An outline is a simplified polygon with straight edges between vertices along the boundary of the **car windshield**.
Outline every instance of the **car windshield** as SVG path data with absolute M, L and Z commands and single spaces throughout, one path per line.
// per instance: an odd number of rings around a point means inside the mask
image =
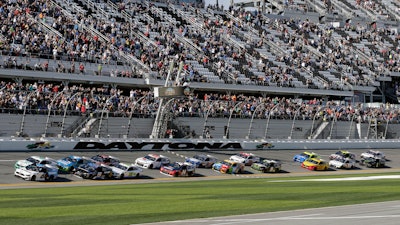
M 103 162 L 103 158 L 101 156 L 97 155 L 95 156 L 94 156 L 90 159 L 92 159 L 99 162 Z
M 156 158 L 150 155 L 145 156 L 144 158 L 152 161 L 156 161 Z
M 66 161 L 71 162 L 72 162 L 75 160 L 70 157 L 67 157 L 63 159 Z
M 204 160 L 204 156 L 200 155 L 196 155 L 192 158 L 197 159 L 199 160 L 202 161 Z
M 176 163 L 175 163 L 171 165 L 174 169 L 178 169 L 182 166 L 180 164 Z
M 121 164 L 117 164 L 119 165 L 116 165 L 116 167 L 122 170 L 126 170 L 129 168 L 126 166 Z
M 38 163 L 40 161 L 34 158 L 30 157 L 26 159 L 28 160 L 27 161 L 34 163 Z
M 37 167 L 33 165 L 28 165 L 30 166 L 25 167 L 29 170 L 38 172 L 39 171 L 38 167 Z
M 309 160 L 310 163 L 315 164 L 319 164 L 319 162 L 314 160 Z
M 244 158 L 250 157 L 249 156 L 249 155 L 245 153 L 239 153 L 238 156 Z

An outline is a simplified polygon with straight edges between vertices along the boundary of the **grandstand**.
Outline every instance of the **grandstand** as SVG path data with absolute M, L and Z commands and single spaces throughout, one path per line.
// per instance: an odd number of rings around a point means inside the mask
M 33 0 L 0 3 L 2 17 L 0 39 L 0 60 L 2 128 L 1 136 L 41 137 L 140 138 L 162 138 L 171 136 L 176 138 L 319 139 L 398 139 L 398 101 L 400 69 L 399 60 L 399 20 L 398 1 L 335 0 L 319 1 L 304 0 L 276 1 L 239 1 L 228 8 L 196 2 L 179 1 L 69 0 Z M 179 86 L 189 87 L 191 93 L 171 100 L 154 97 L 154 87 Z

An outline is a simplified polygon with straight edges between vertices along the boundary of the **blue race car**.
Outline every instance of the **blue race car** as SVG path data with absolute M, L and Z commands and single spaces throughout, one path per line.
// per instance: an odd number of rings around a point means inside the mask
M 60 171 L 63 172 L 70 173 L 77 169 L 80 165 L 84 163 L 84 159 L 81 157 L 72 155 L 59 160 L 56 160 Z
M 321 157 L 317 154 L 313 152 L 303 152 L 303 153 L 295 155 L 293 159 L 293 161 L 302 163 L 303 162 L 308 159 L 315 158 L 319 158 Z

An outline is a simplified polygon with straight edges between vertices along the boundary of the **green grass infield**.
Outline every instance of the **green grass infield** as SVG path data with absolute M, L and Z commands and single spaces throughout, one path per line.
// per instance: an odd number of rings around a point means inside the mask
M 336 178 L 341 176 L 315 176 L 311 177 L 271 178 L 256 178 L 217 180 L 152 183 L 94 186 L 43 188 L 9 189 L 0 190 L 0 225 L 19 225 L 23 224 L 36 225 L 42 224 L 73 225 L 107 224 L 116 225 L 187 219 L 290 210 L 385 201 L 394 200 L 400 200 L 400 179 L 359 180 L 349 181 L 312 181 L 303 179 Z M 384 175 L 398 175 L 397 172 Z M 361 176 L 370 176 L 373 174 L 364 174 Z

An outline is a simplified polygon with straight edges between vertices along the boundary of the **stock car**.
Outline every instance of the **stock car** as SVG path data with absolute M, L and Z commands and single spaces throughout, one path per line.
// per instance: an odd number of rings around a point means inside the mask
M 338 169 L 351 169 L 355 168 L 355 164 L 356 164 L 355 160 L 351 158 L 340 157 L 336 157 L 328 162 L 330 167 L 334 167 Z
M 158 169 L 162 167 L 160 166 L 166 165 L 170 163 L 170 159 L 167 157 L 162 155 L 152 154 L 148 154 L 148 155 L 138 158 L 135 160 L 135 164 L 140 167 L 148 169 Z
M 35 165 L 39 166 L 48 165 L 58 168 L 58 164 L 57 164 L 56 160 L 53 159 L 48 157 L 32 156 L 24 160 L 19 160 L 15 163 L 14 167 L 17 168 L 25 167 L 29 165 Z
M 114 166 L 119 164 L 120 162 L 121 161 L 117 158 L 109 155 L 95 155 L 90 158 L 98 162 L 105 164 L 109 166 Z
M 371 168 L 381 168 L 385 167 L 386 160 L 382 158 L 368 157 L 366 158 L 361 158 L 360 162 L 359 163 L 360 165 L 365 166 Z
M 331 160 L 333 160 L 337 158 L 349 158 L 355 160 L 356 160 L 356 155 L 348 151 L 344 150 L 340 150 L 335 153 L 330 155 L 329 158 Z
M 237 162 L 230 160 L 226 160 L 219 162 L 215 163 L 212 167 L 213 170 L 216 171 L 223 173 L 235 174 L 239 174 L 244 172 L 245 165 L 243 163 Z
M 82 164 L 84 163 L 84 159 L 81 157 L 73 155 L 57 160 L 58 167 L 60 171 L 68 173 L 70 173 L 72 172 Z
M 213 164 L 217 162 L 219 160 L 215 157 L 210 155 L 201 154 L 197 154 L 199 155 L 195 155 L 192 157 L 188 158 L 187 157 L 185 161 L 194 165 L 197 167 L 211 168 Z
M 111 168 L 113 173 L 113 177 L 118 179 L 131 178 L 138 178 L 143 170 L 133 164 L 127 165 L 129 164 L 122 163 L 120 163 L 117 165 L 109 167 Z
M 386 159 L 386 158 L 383 152 L 382 152 L 375 150 L 369 150 L 366 152 L 361 153 L 360 158 L 362 159 L 373 158 L 382 159 Z
M 113 173 L 112 169 L 108 166 L 104 164 L 96 163 L 98 164 L 88 163 L 87 164 L 83 164 L 77 168 L 76 172 L 74 174 L 84 179 L 112 179 L 114 174 Z
M 186 162 L 177 162 L 167 165 L 163 165 L 160 169 L 160 173 L 167 175 L 176 177 L 181 176 L 192 176 L 194 175 L 196 166 L 190 163 Z
M 229 159 L 229 160 L 237 162 L 242 163 L 247 166 L 251 166 L 253 163 L 260 162 L 260 157 L 253 154 L 254 153 L 248 153 L 242 152 L 235 155 L 232 155 Z
M 311 152 L 306 152 L 308 151 L 301 153 L 294 156 L 293 161 L 302 163 L 303 162 L 308 159 L 319 159 L 320 157 L 317 153 Z
M 15 176 L 20 177 L 25 180 L 34 181 L 51 181 L 58 178 L 58 169 L 54 167 L 44 164 L 46 165 L 39 166 L 32 164 L 31 164 L 24 167 L 16 168 L 15 172 L 14 173 Z
M 277 160 L 269 159 L 265 159 L 261 162 L 257 163 L 253 163 L 251 166 L 252 169 L 263 172 L 263 173 L 272 172 L 279 172 L 281 169 L 281 162 Z
M 310 159 L 306 159 L 301 165 L 301 167 L 311 170 L 328 170 L 329 166 L 329 164 L 325 161 L 321 159 L 317 158 L 308 158 Z

